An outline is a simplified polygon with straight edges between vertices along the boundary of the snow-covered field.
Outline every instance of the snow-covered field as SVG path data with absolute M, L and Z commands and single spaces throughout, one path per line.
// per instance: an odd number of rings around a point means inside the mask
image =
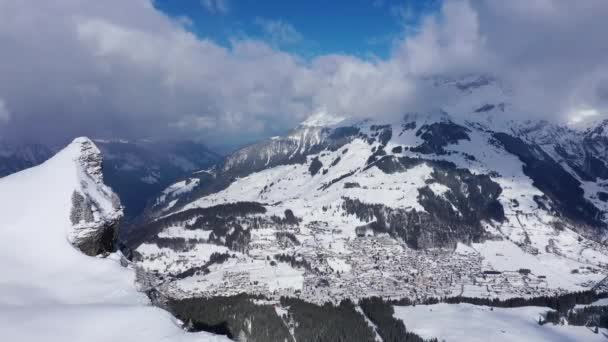
M 409 306 L 404 307 L 396 306 L 394 316 L 403 321 L 407 329 L 425 338 L 437 338 L 441 341 L 452 342 L 458 342 L 462 341 L 475 342 L 547 341 L 558 342 L 581 342 L 606 341 L 607 331 L 603 328 L 598 335 L 587 327 L 549 324 L 539 325 L 538 321 L 539 317 L 551 309 L 542 307 L 493 308 L 468 304 L 442 304 Z
M 608 298 L 601 298 L 603 299 L 598 299 L 598 300 L 590 304 L 577 304 L 575 307 L 575 309 L 587 307 L 592 306 L 608 306 Z
M 147 298 L 136 290 L 134 272 L 120 265 L 118 254 L 106 258 L 88 257 L 72 246 L 67 237 L 75 231 L 70 221 L 72 192 L 76 190 L 96 196 L 100 208 L 106 208 L 101 212 L 97 212 L 96 219 L 101 220 L 103 215 L 111 215 L 109 199 L 101 195 L 107 190 L 89 174 L 89 165 L 83 164 L 82 155 L 84 146 L 91 142 L 87 139 L 80 138 L 42 165 L 0 179 L 0 266 L 2 273 L 0 280 L 0 330 L 3 341 L 105 341 L 117 340 L 132 341 L 220 341 L 226 339 L 206 333 L 189 334 L 183 331 L 167 312 L 151 306 Z M 99 152 L 94 148 L 90 153 Z

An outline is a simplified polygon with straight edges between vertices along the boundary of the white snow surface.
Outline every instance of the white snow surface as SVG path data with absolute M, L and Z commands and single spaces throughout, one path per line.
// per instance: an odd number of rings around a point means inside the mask
M 92 153 L 99 153 L 93 143 L 88 138 L 79 138 L 55 156 L 39 166 L 0 179 L 0 260 L 2 271 L 0 282 L 0 329 L 4 341 L 106 341 L 116 339 L 136 341 L 219 341 L 227 339 L 206 333 L 189 334 L 183 331 L 167 312 L 151 306 L 145 296 L 137 291 L 134 284 L 135 273 L 119 264 L 120 255 L 115 254 L 105 258 L 88 257 L 71 245 L 67 238 L 73 229 L 70 221 L 71 197 L 75 190 L 101 196 L 93 197 L 104 210 L 112 207 L 106 196 L 108 188 L 96 183 L 97 179 L 90 174 L 89 165 L 82 165 L 83 150 L 85 146 L 93 147 Z M 118 214 L 109 210 L 98 214 L 105 215 Z
M 575 305 L 575 309 L 588 307 L 591 306 L 608 306 L 608 298 L 603 298 L 599 299 L 590 304 L 579 304 Z
M 605 334 L 606 330 L 602 328 L 599 334 L 594 334 L 589 327 L 546 324 L 542 325 L 538 324 L 539 317 L 552 309 L 544 307 L 494 308 L 466 304 L 442 304 L 409 306 L 405 307 L 395 306 L 395 317 L 403 321 L 407 329 L 425 338 L 436 338 L 441 341 L 451 342 L 456 341 L 480 342 L 491 341 L 495 342 L 526 341 L 542 341 L 565 342 L 585 341 L 589 342 L 606 340 Z
M 307 126 L 316 127 L 329 126 L 337 124 L 345 120 L 344 117 L 332 115 L 328 113 L 325 109 L 322 109 L 309 116 L 306 120 L 301 123 L 302 126 Z
M 161 195 L 156 200 L 157 204 L 162 204 L 166 201 L 171 200 L 166 207 L 167 210 L 173 207 L 177 201 L 176 198 L 177 196 L 185 194 L 192 191 L 195 187 L 199 185 L 200 180 L 196 178 L 191 178 L 191 179 L 180 181 L 173 184 L 168 187 L 162 191 Z

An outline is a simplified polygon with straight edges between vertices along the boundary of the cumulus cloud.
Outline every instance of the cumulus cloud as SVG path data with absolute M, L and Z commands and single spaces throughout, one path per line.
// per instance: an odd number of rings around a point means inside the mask
M 201 4 L 205 9 L 211 13 L 218 14 L 223 14 L 228 13 L 230 9 L 229 0 L 201 0 Z
M 419 34 L 404 41 L 401 52 L 408 60 L 409 66 L 417 71 L 444 72 L 483 72 L 492 74 L 498 77 L 513 90 L 516 101 L 538 117 L 563 121 L 576 109 L 591 108 L 605 115 L 607 107 L 606 99 L 601 89 L 606 89 L 608 43 L 602 34 L 608 29 L 608 25 L 602 18 L 608 15 L 608 2 L 599 0 L 576 2 L 557 0 L 520 0 L 506 1 L 472 0 L 468 1 L 449 1 L 445 3 L 439 16 L 429 18 L 424 22 Z
M 293 44 L 302 41 L 303 37 L 301 33 L 297 30 L 290 24 L 284 21 L 280 20 L 275 20 L 260 18 L 256 18 L 255 23 L 260 26 L 270 41 L 278 45 L 289 44 Z
M 178 24 L 155 10 L 148 1 L 138 0 L 133 1 L 109 0 L 102 6 L 96 1 L 63 1 L 31 5 L 21 1 L 0 0 L 0 42 L 3 52 L 0 56 L 0 91 L 11 105 L 15 114 L 11 129 L 6 129 L 6 135 L 63 138 L 81 134 L 100 136 L 184 136 L 210 138 L 223 136 L 254 138 L 262 122 L 266 131 L 278 131 L 293 123 L 293 117 L 303 118 L 309 106 L 306 102 L 309 96 L 296 86 L 297 75 L 303 71 L 297 58 L 274 50 L 262 42 L 237 40 L 230 49 L 221 47 L 211 41 L 198 38 Z M 178 124 L 188 122 L 200 122 L 194 125 Z M 203 130 L 210 127 L 214 128 L 210 133 Z
M 498 77 L 512 89 L 515 100 L 539 118 L 567 121 L 574 113 L 599 113 L 593 117 L 605 115 L 608 104 L 608 48 L 603 35 L 608 26 L 602 19 L 608 14 L 608 2 L 597 0 L 581 2 L 542 0 L 491 1 L 487 0 L 447 0 L 438 14 L 426 17 L 417 31 L 404 34 L 390 58 L 369 60 L 343 55 L 326 55 L 307 60 L 278 50 L 273 44 L 247 39 L 233 41 L 230 47 L 223 47 L 210 40 L 198 37 L 185 29 L 184 24 L 157 11 L 149 0 L 121 1 L 64 0 L 33 3 L 19 0 L 0 0 L 0 95 L 10 105 L 11 119 L 0 128 L 0 134 L 17 139 L 36 137 L 59 140 L 83 134 L 99 137 L 180 137 L 237 141 L 254 139 L 283 132 L 320 108 L 344 116 L 400 116 L 409 111 L 441 106 L 452 95 L 440 94 L 421 79 L 438 74 L 451 75 L 486 73 Z M 266 26 L 280 38 L 293 41 L 294 36 L 283 22 Z M 210 1 L 213 9 L 224 8 L 220 1 Z
M 477 13 L 471 8 L 468 2 L 461 1 L 445 3 L 439 16 L 429 16 L 423 22 L 419 33 L 404 39 L 399 49 L 397 57 L 403 60 L 410 72 L 416 74 L 437 74 L 478 69 L 488 62 L 488 58 L 485 54 L 484 45 L 485 38 L 480 31 Z

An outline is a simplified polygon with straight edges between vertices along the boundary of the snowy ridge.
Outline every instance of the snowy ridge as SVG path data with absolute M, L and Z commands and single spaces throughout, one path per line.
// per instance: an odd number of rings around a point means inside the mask
M 274 165 L 274 163 L 295 158 L 301 154 L 304 153 L 321 142 L 326 134 L 321 127 L 310 127 L 305 126 L 295 130 L 287 136 L 283 138 L 277 138 L 247 147 L 243 148 L 227 158 L 223 166 L 223 171 L 236 170 L 240 168 L 262 168 Z
M 323 127 L 336 125 L 345 120 L 345 117 L 336 116 L 329 114 L 325 109 L 321 109 L 307 118 L 307 119 L 300 124 L 301 126 L 316 127 Z
M 586 135 L 590 138 L 592 139 L 597 138 L 604 138 L 604 139 L 608 138 L 608 120 L 604 120 L 590 127 L 586 130 Z
M 110 189 L 103 185 L 100 154 L 94 144 L 87 138 L 79 138 L 43 164 L 0 179 L 0 214 L 3 218 L 0 224 L 0 257 L 4 274 L 0 281 L 0 328 L 6 340 L 27 341 L 55 339 L 59 341 L 105 341 L 120 338 L 151 341 L 212 341 L 225 339 L 208 334 L 186 334 L 166 312 L 150 306 L 147 297 L 136 290 L 134 271 L 121 266 L 121 254 L 111 254 L 106 258 L 95 258 L 87 256 L 71 246 L 73 241 L 88 241 L 91 233 L 106 227 L 105 222 L 117 219 L 122 215 Z M 82 219 L 73 225 L 73 195 L 76 191 L 92 205 L 80 217 L 90 218 L 85 230 Z

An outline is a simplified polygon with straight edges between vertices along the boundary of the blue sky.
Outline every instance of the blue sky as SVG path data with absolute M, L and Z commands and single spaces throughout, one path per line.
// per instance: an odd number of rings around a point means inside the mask
M 170 16 L 188 23 L 189 29 L 200 37 L 210 39 L 222 45 L 229 45 L 231 39 L 252 38 L 264 40 L 279 49 L 300 55 L 305 58 L 334 53 L 354 55 L 363 58 L 377 57 L 388 58 L 395 38 L 404 38 L 404 32 L 415 32 L 423 16 L 438 11 L 441 5 L 440 0 L 354 0 L 344 1 L 310 0 L 305 1 L 277 0 L 154 0 L 156 8 Z

